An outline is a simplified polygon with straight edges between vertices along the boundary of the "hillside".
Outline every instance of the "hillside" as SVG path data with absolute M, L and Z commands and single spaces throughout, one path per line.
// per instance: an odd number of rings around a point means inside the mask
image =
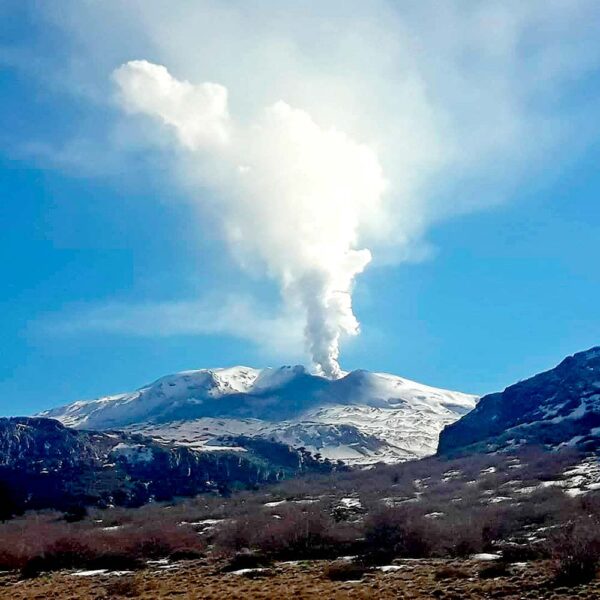
M 314 460 L 311 456 L 275 442 L 237 438 L 229 440 L 230 447 L 223 447 L 218 451 L 202 452 L 182 446 L 161 442 L 136 434 L 116 432 L 73 431 L 52 418 L 0 418 L 0 518 L 31 509 L 51 508 L 66 510 L 75 505 L 109 506 L 113 505 L 138 506 L 151 500 L 167 500 L 177 496 L 195 495 L 201 492 L 225 493 L 233 489 L 252 487 L 310 471 L 329 471 L 329 466 Z
M 512 449 L 529 444 L 541 445 L 551 450 L 566 446 L 586 450 L 596 450 L 600 445 L 600 347 L 595 347 L 566 358 L 555 368 L 508 387 L 503 392 L 487 395 L 481 399 L 474 410 L 455 423 L 447 426 L 441 433 L 438 452 L 443 455 L 464 452 L 494 451 Z
M 291 480 L 226 497 L 210 494 L 131 509 L 117 508 L 93 509 L 78 522 L 67 522 L 57 512 L 30 513 L 0 525 L 0 598 L 35 598 L 66 597 L 79 599 L 133 597 L 149 599 L 181 597 L 188 598 L 343 598 L 470 599 L 493 598 L 519 599 L 598 598 L 600 581 L 593 579 L 600 562 L 600 473 L 597 460 L 572 451 L 546 452 L 529 449 L 513 454 L 484 454 L 453 459 L 439 457 Z

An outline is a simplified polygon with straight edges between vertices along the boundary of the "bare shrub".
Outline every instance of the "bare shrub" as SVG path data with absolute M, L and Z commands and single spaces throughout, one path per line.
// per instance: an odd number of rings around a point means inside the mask
M 205 550 L 205 541 L 189 527 L 157 521 L 151 525 L 132 527 L 127 526 L 114 530 L 104 530 L 87 521 L 68 523 L 57 513 L 36 513 L 25 516 L 0 525 L 0 566 L 4 569 L 21 570 L 23 577 L 32 577 L 44 571 L 79 568 L 103 568 L 117 570 L 131 570 L 144 566 L 143 559 L 169 556 L 175 553 L 197 556 Z
M 565 494 L 562 489 L 555 487 L 539 488 L 527 498 L 527 501 L 520 506 L 519 517 L 522 524 L 533 524 L 543 526 L 547 526 L 566 521 L 570 519 L 577 511 L 578 506 L 577 502 Z
M 0 524 L 0 568 L 23 570 L 27 575 L 61 568 L 102 568 L 128 570 L 143 566 L 146 559 L 170 557 L 174 560 L 201 559 L 207 551 L 219 557 L 237 561 L 240 568 L 254 568 L 278 559 L 333 559 L 345 555 L 363 555 L 368 564 L 387 563 L 393 558 L 464 557 L 477 552 L 502 550 L 504 561 L 518 561 L 553 556 L 559 572 L 590 572 L 592 567 L 581 566 L 579 542 L 594 550 L 591 540 L 553 538 L 552 529 L 572 521 L 600 522 L 600 492 L 591 492 L 582 497 L 570 498 L 558 485 L 539 486 L 541 479 L 558 480 L 577 457 L 571 453 L 551 453 L 527 449 L 516 455 L 481 455 L 451 459 L 430 458 L 397 465 L 378 464 L 369 469 L 338 472 L 328 476 L 312 475 L 253 491 L 234 492 L 227 498 L 209 494 L 163 504 L 156 502 L 137 508 L 90 509 L 87 517 L 79 510 L 66 520 L 62 513 L 43 512 L 28 514 Z M 341 499 L 351 496 L 361 501 L 361 509 L 340 509 Z M 220 522 L 207 533 L 200 521 L 217 518 Z M 265 504 L 286 499 L 284 503 L 270 507 Z M 496 496 L 504 496 L 504 502 L 493 502 Z M 550 536 L 554 540 L 550 545 L 543 542 Z M 518 488 L 531 487 L 528 494 Z
M 313 507 L 302 507 L 292 506 L 280 511 L 276 518 L 263 511 L 236 520 L 223 526 L 215 537 L 215 545 L 222 554 L 231 554 L 246 548 L 258 550 L 267 555 L 283 559 L 320 558 L 334 558 L 342 553 L 346 553 L 355 546 L 358 530 L 350 524 L 344 523 L 337 524 L 329 514 Z
M 65 521 L 70 522 L 75 522 L 82 521 L 88 514 L 88 510 L 84 505 L 78 504 L 74 504 L 65 511 L 64 516 Z
M 336 525 L 333 519 L 316 508 L 311 507 L 305 510 L 295 508 L 282 512 L 281 519 L 271 519 L 256 537 L 255 543 L 257 547 L 266 552 L 280 557 L 293 559 L 309 557 L 318 558 L 334 558 L 342 552 L 346 553 L 354 541 L 356 534 L 352 527 L 342 523 Z
M 503 560 L 498 562 L 494 562 L 481 568 L 478 573 L 478 576 L 483 579 L 488 579 L 500 577 L 506 577 L 510 575 L 509 569 L 507 564 Z
M 237 571 L 243 569 L 253 569 L 267 567 L 271 566 L 273 562 L 272 559 L 262 554 L 248 550 L 236 554 L 230 558 L 222 569 L 222 572 L 228 572 Z
M 177 561 L 198 560 L 203 558 L 206 556 L 204 552 L 195 549 L 189 548 L 181 548 L 174 551 L 169 554 L 169 559 L 173 561 Z
M 145 563 L 139 558 L 126 549 L 107 546 L 99 540 L 79 532 L 72 532 L 72 536 L 67 536 L 59 539 L 23 559 L 21 566 L 21 577 L 26 578 L 35 577 L 44 572 L 68 569 L 91 569 L 130 570 L 141 569 Z
M 509 542 L 507 543 L 502 543 L 498 546 L 502 553 L 502 560 L 508 563 L 523 562 L 548 558 L 549 554 L 547 544 L 537 543 L 538 544 Z
M 69 537 L 71 530 L 78 529 L 73 525 L 69 525 L 62 520 L 62 516 L 58 513 L 31 513 L 0 525 L 0 563 L 3 569 L 10 570 L 22 569 L 25 564 L 35 556 L 43 555 L 46 548 L 50 548 L 62 539 Z
M 43 552 L 28 559 L 23 566 L 21 570 L 21 574 L 22 578 L 29 578 L 38 576 L 41 572 L 54 571 L 64 569 L 69 569 L 87 566 L 92 556 L 92 552 L 89 547 L 76 538 L 65 537 L 57 540 L 46 548 Z
M 252 516 L 241 517 L 230 521 L 218 530 L 214 538 L 214 546 L 218 553 L 227 556 L 231 556 L 243 549 L 249 549 L 253 544 L 258 531 L 266 524 L 268 516 L 259 513 Z
M 592 491 L 578 498 L 580 505 L 580 509 L 584 514 L 589 515 L 599 521 L 600 521 L 600 491 Z
M 125 550 L 134 556 L 146 558 L 161 558 L 169 555 L 173 552 L 179 550 L 203 550 L 204 544 L 191 528 L 166 524 L 162 525 L 158 524 L 130 530 L 126 529 L 120 531 L 119 542 Z
M 433 532 L 436 525 L 415 511 L 401 508 L 387 508 L 367 517 L 364 528 L 365 553 L 372 562 L 387 562 L 394 557 L 401 557 L 420 558 L 430 556 L 433 550 L 432 544 Z
M 484 539 L 484 521 L 480 518 L 474 518 L 465 513 L 438 526 L 438 534 L 432 537 L 432 552 L 436 555 L 464 558 L 481 551 L 485 549 Z
M 97 553 L 90 557 L 82 566 L 89 569 L 106 569 L 110 571 L 129 571 L 141 569 L 145 566 L 145 562 L 141 559 L 124 552 L 114 551 L 110 551 L 105 553 Z
M 558 452 L 549 452 L 543 448 L 532 446 L 527 446 L 521 450 L 519 456 L 522 466 L 520 476 L 523 480 L 544 481 L 548 481 L 561 478 L 563 471 L 575 464 L 582 458 L 582 454 L 574 449 L 564 449 Z
M 583 518 L 568 525 L 553 533 L 549 541 L 551 555 L 554 560 L 554 570 L 556 583 L 562 585 L 575 585 L 588 582 L 595 578 L 600 561 L 600 524 L 595 518 Z
M 359 563 L 346 561 L 342 562 L 336 562 L 328 564 L 324 569 L 324 576 L 333 581 L 343 581 L 360 580 L 368 572 L 372 571 L 371 568 Z

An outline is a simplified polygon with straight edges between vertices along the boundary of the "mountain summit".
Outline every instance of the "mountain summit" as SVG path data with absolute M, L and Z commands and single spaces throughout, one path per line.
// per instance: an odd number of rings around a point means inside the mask
M 242 366 L 188 371 L 166 376 L 134 392 L 78 402 L 43 412 L 41 416 L 57 419 L 66 425 L 80 429 L 126 429 L 192 446 L 205 448 L 218 447 L 221 440 L 228 436 L 242 435 L 274 439 L 296 447 L 304 447 L 325 457 L 359 463 L 405 460 L 435 453 L 438 434 L 444 426 L 454 422 L 475 407 L 476 396 L 426 386 L 397 376 L 360 370 L 350 372 L 335 380 L 312 374 L 300 365 L 276 368 L 256 369 Z

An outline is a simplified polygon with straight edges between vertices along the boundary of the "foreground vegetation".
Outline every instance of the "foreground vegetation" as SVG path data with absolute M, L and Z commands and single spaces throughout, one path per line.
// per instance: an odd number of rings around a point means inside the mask
M 550 453 L 530 449 L 517 455 L 482 455 L 452 460 L 431 459 L 398 465 L 379 465 L 369 470 L 340 472 L 327 476 L 308 476 L 256 491 L 239 492 L 228 498 L 206 495 L 167 504 L 156 503 L 135 509 L 117 508 L 30 513 L 0 525 L 0 569 L 13 571 L 21 579 L 36 578 L 40 573 L 69 569 L 97 569 L 144 572 L 150 560 L 167 559 L 172 563 L 191 560 L 214 573 L 242 572 L 265 577 L 282 561 L 326 561 L 320 568 L 323 579 L 334 582 L 367 578 L 378 572 L 376 568 L 407 559 L 430 561 L 450 561 L 446 578 L 461 579 L 460 563 L 486 552 L 492 561 L 476 568 L 478 579 L 513 577 L 515 565 L 540 563 L 546 583 L 554 589 L 581 585 L 593 580 L 600 560 L 600 493 L 588 475 L 595 467 L 595 459 L 588 458 L 581 468 L 582 455 L 572 452 Z M 467 578 L 473 576 L 469 565 Z
M 540 599 L 588 599 L 600 597 L 600 587 L 597 582 L 567 587 L 552 583 L 551 563 L 545 561 L 509 564 L 501 576 L 488 576 L 486 563 L 461 559 L 395 560 L 395 570 L 372 569 L 361 575 L 354 575 L 349 579 L 329 578 L 330 569 L 338 570 L 341 561 L 303 561 L 299 563 L 282 562 L 260 571 L 221 573 L 222 562 L 192 561 L 177 563 L 170 569 L 154 564 L 143 570 L 127 574 L 82 576 L 63 571 L 32 579 L 19 581 L 0 574 L 0 597 L 14 600 L 45 599 L 112 600 L 116 598 L 135 598 L 139 600 L 161 600 L 175 598 L 213 600 L 259 598 L 266 600 L 280 600 L 292 598 L 299 600 L 329 599 L 426 600 L 475 600 L 498 598 L 503 600 Z

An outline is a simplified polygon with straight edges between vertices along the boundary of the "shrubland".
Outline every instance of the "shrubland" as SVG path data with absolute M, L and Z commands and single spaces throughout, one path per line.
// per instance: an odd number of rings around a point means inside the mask
M 0 524 L 0 569 L 19 569 L 24 578 L 55 569 L 100 568 L 128 570 L 142 568 L 149 559 L 168 558 L 179 560 L 210 558 L 227 570 L 263 567 L 282 560 L 338 559 L 349 556 L 356 557 L 351 566 L 339 561 L 331 563 L 325 576 L 335 580 L 347 579 L 398 558 L 465 558 L 484 552 L 502 557 L 497 564 L 481 571 L 480 577 L 500 577 L 508 563 L 541 559 L 552 561 L 557 584 L 572 584 L 594 578 L 600 559 L 600 492 L 592 488 L 573 492 L 565 472 L 582 461 L 582 455 L 569 451 L 548 453 L 531 447 L 517 454 L 481 455 L 451 459 L 431 458 L 415 462 L 301 477 L 255 491 L 240 491 L 226 498 L 212 493 L 168 503 L 151 503 L 140 508 L 70 509 L 67 513 L 47 512 L 29 513 Z

